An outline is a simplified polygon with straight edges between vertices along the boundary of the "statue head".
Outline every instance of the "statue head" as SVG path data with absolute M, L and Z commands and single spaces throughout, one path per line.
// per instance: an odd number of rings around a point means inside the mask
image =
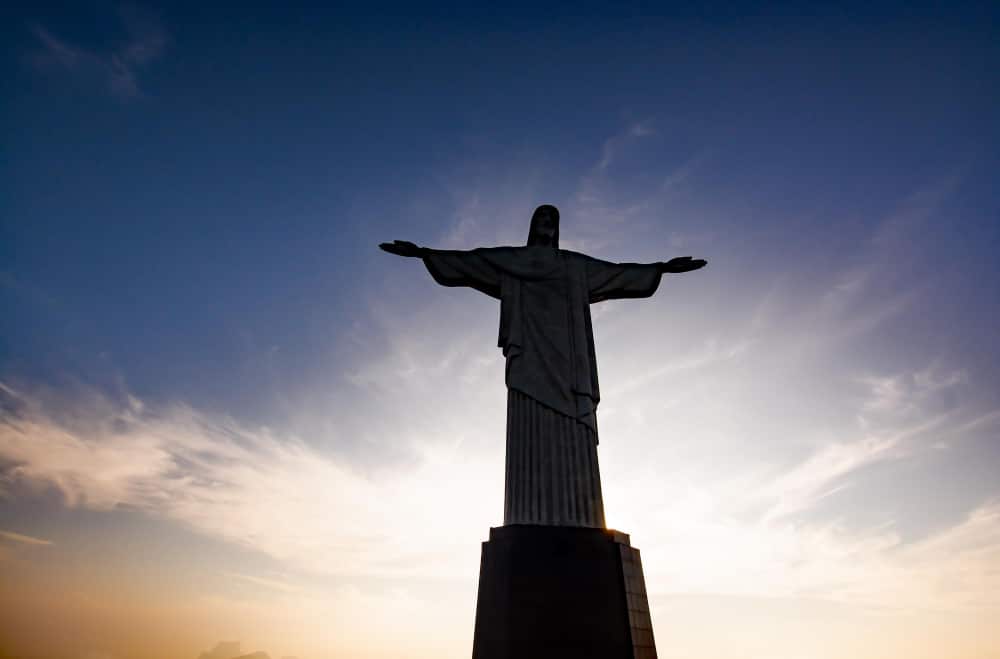
M 546 204 L 536 208 L 532 215 L 527 246 L 538 246 L 558 248 L 559 234 L 559 213 L 556 207 Z

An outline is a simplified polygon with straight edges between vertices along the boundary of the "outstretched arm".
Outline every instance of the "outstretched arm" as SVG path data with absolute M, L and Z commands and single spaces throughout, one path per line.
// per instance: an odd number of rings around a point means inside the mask
M 613 263 L 591 258 L 587 262 L 587 272 L 590 303 L 613 299 L 649 297 L 655 293 L 663 273 L 682 273 L 698 269 L 706 265 L 706 261 L 689 257 L 679 257 L 669 261 L 646 264 L 632 263 Z
M 430 273 L 437 283 L 450 287 L 461 286 L 470 287 L 498 299 L 501 295 L 500 286 L 501 275 L 491 260 L 485 256 L 486 250 L 459 251 L 455 250 L 438 250 L 418 246 L 411 242 L 397 240 L 390 243 L 382 243 L 378 246 L 385 251 L 400 256 L 421 258 Z
M 400 256 L 409 257 L 424 257 L 429 250 L 426 248 L 420 247 L 411 242 L 399 240 L 395 240 L 391 243 L 386 242 L 380 244 L 379 247 L 386 252 Z
M 702 268 L 708 263 L 703 259 L 694 259 L 689 256 L 672 258 L 671 261 L 658 263 L 661 272 L 666 273 L 681 273 L 688 272 Z

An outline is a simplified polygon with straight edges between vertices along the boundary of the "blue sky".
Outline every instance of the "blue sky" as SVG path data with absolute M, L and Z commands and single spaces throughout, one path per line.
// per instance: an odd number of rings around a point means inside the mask
M 1000 311 L 1000 228 L 997 11 L 986 4 L 844 6 L 819 10 L 786 5 L 580 5 L 573 11 L 519 7 L 243 8 L 102 4 L 19 8 L 4 23 L 4 157 L 0 161 L 0 379 L 4 394 L 0 466 L 0 563 L 42 583 L 42 566 L 95 566 L 90 557 L 131 542 L 167 556 L 173 604 L 191 599 L 187 583 L 213 583 L 199 613 L 219 625 L 171 651 L 192 656 L 226 637 L 273 648 L 290 635 L 313 640 L 286 649 L 306 657 L 359 651 L 363 640 L 309 635 L 293 625 L 248 625 L 291 607 L 306 607 L 318 619 L 363 600 L 403 631 L 418 611 L 454 620 L 454 629 L 421 637 L 414 647 L 427 656 L 464 656 L 470 642 L 478 543 L 501 517 L 504 395 L 495 302 L 471 291 L 437 288 L 420 264 L 381 253 L 376 243 L 397 238 L 449 249 L 524 242 L 532 208 L 551 202 L 561 208 L 563 246 L 610 260 L 653 261 L 688 254 L 710 261 L 705 271 L 669 278 L 652 300 L 605 303 L 593 309 L 602 389 L 600 450 L 610 525 L 632 532 L 646 564 L 658 639 L 677 638 L 677 656 L 736 656 L 749 646 L 778 657 L 859 655 L 836 629 L 798 620 L 793 607 L 844 606 L 844 625 L 886 656 L 916 656 L 901 626 L 898 637 L 865 612 L 891 609 L 916 618 L 935 608 L 955 617 L 924 649 L 942 655 L 982 657 L 954 639 L 975 638 L 987 650 L 1000 644 L 980 623 L 1000 604 L 1000 487 L 1000 356 L 994 344 Z M 98 612 L 78 632 L 89 652 L 133 657 L 131 641 L 86 634 L 102 625 Z M 733 644 L 684 632 L 721 617 L 734 626 Z M 739 625 L 752 610 L 773 611 L 773 638 Z M 124 558 L 104 565 L 109 575 L 126 563 L 139 598 L 149 573 Z M 162 619 L 150 612 L 135 623 L 155 637 Z M 369 656 L 392 656 L 400 649 L 385 639 Z M 39 601 L 21 608 L 56 616 Z M 74 591 L 109 597 L 94 584 Z M 713 553 L 736 545 L 740 559 Z

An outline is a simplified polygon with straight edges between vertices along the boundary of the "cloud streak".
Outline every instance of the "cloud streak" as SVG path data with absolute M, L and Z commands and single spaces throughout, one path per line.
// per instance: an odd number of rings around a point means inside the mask
M 18 543 L 35 546 L 49 546 L 53 544 L 51 541 L 31 536 L 8 531 L 0 531 L 0 537 L 7 540 Z
M 55 487 L 68 506 L 105 510 L 128 508 L 179 521 L 203 533 L 250 547 L 303 569 L 329 574 L 394 576 L 451 574 L 456 564 L 472 571 L 476 558 L 455 549 L 472 544 L 485 525 L 477 516 L 484 513 L 471 503 L 482 488 L 476 464 L 456 464 L 456 457 L 440 450 L 426 449 L 413 469 L 394 468 L 366 476 L 345 461 L 324 455 L 297 439 L 279 437 L 266 428 L 248 429 L 230 419 L 210 416 L 180 404 L 155 411 L 133 399 L 118 408 L 106 399 L 98 412 L 56 421 L 39 401 L 21 394 L 0 424 L 0 457 L 7 465 L 1 482 L 9 489 L 21 485 Z M 445 509 L 460 531 L 458 539 L 434 529 L 438 517 Z M 472 496 L 467 506 L 457 505 L 450 494 L 457 487 Z
M 120 12 L 120 19 L 128 38 L 116 47 L 102 50 L 84 48 L 60 37 L 42 25 L 34 25 L 31 30 L 37 41 L 39 48 L 32 56 L 32 62 L 37 70 L 50 72 L 60 72 L 83 81 L 98 82 L 117 98 L 124 100 L 134 99 L 142 96 L 139 80 L 142 71 L 151 63 L 161 57 L 169 42 L 169 35 L 160 23 L 152 15 L 134 8 L 124 7 Z

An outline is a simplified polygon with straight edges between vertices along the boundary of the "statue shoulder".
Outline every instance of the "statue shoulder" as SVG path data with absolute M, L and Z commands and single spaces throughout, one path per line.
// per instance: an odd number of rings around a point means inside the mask
M 585 254 L 570 250 L 560 249 L 560 253 L 563 258 L 569 260 L 584 263 L 597 260 Z
M 496 247 L 486 247 L 476 248 L 471 252 L 497 265 L 517 263 L 519 259 L 523 258 L 525 248 L 512 246 L 500 246 Z
M 483 247 L 477 248 L 472 251 L 486 255 L 493 254 L 499 255 L 512 254 L 524 249 L 523 247 L 509 246 L 497 246 L 495 247 Z

